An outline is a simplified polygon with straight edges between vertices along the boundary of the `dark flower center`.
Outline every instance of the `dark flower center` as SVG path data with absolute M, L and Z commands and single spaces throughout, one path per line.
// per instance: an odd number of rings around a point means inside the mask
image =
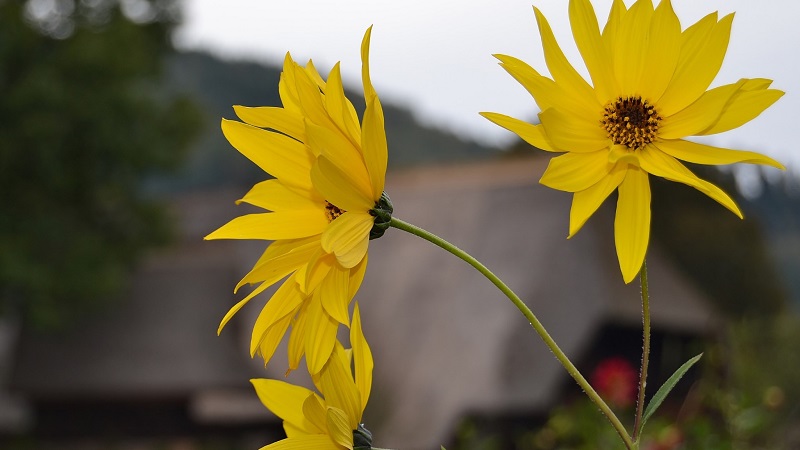
M 638 96 L 632 97 L 619 97 L 606 105 L 601 124 L 614 144 L 623 145 L 633 150 L 641 148 L 655 140 L 661 118 L 653 106 Z
M 326 216 L 330 222 L 331 222 L 346 212 L 345 210 L 339 208 L 326 200 L 325 203 L 325 210 Z

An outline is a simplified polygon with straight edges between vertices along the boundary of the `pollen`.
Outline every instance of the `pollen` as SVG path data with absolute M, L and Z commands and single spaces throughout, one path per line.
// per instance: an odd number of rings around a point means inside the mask
M 345 210 L 339 208 L 326 200 L 325 203 L 325 213 L 330 223 L 331 222 L 346 212 Z
M 614 144 L 623 145 L 632 150 L 641 148 L 655 140 L 660 122 L 662 119 L 653 106 L 647 101 L 638 96 L 620 97 L 606 105 L 601 124 Z

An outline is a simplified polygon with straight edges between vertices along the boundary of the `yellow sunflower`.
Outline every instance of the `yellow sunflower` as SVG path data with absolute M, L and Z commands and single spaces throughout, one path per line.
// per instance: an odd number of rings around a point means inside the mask
M 615 224 L 615 244 L 624 281 L 630 282 L 640 270 L 647 250 L 651 218 L 649 174 L 686 184 L 706 194 L 740 217 L 741 212 L 731 198 L 716 186 L 697 177 L 681 161 L 700 164 L 754 163 L 784 168 L 779 162 L 758 153 L 713 147 L 682 139 L 688 136 L 710 135 L 736 128 L 753 119 L 782 96 L 783 92 L 769 88 L 771 79 L 746 79 L 707 90 L 720 68 L 728 46 L 733 14 L 718 20 L 717 13 L 711 13 L 683 31 L 669 0 L 662 0 L 656 9 L 650 0 L 638 0 L 628 9 L 621 0 L 615 0 L 602 34 L 589 0 L 570 0 L 569 13 L 574 38 L 592 80 L 591 85 L 571 66 L 558 45 L 547 21 L 538 9 L 534 8 L 550 78 L 542 75 L 524 62 L 509 56 L 497 55 L 502 67 L 526 88 L 540 108 L 540 124 L 534 125 L 498 113 L 481 113 L 489 120 L 515 133 L 532 145 L 546 151 L 566 153 L 552 159 L 540 182 L 552 188 L 574 193 L 570 216 L 569 237 L 573 236 L 611 193 L 618 190 Z
M 262 448 L 266 450 L 310 449 L 333 450 L 371 448 L 371 435 L 361 424 L 362 415 L 370 394 L 372 380 L 373 360 L 369 347 L 362 333 L 358 306 L 356 306 L 350 331 L 351 350 L 345 350 L 337 340 L 333 355 L 313 380 L 321 396 L 308 389 L 277 380 L 265 379 L 251 380 L 262 403 L 275 414 L 282 419 L 287 438 Z M 355 370 L 351 371 L 351 362 Z
M 370 80 L 368 59 L 371 28 L 366 31 L 361 47 L 363 84 L 366 107 L 361 124 L 352 103 L 345 97 L 338 63 L 334 66 L 325 82 L 310 61 L 304 68 L 286 56 L 279 86 L 282 107 L 233 107 L 242 122 L 222 119 L 222 130 L 231 145 L 274 178 L 258 183 L 240 201 L 271 211 L 240 216 L 208 235 L 205 239 L 257 239 L 274 241 L 238 285 L 261 283 L 227 313 L 220 324 L 219 332 L 233 315 L 252 298 L 283 278 L 288 277 L 263 309 L 255 324 L 251 344 L 251 355 L 260 354 L 267 364 L 286 331 L 292 326 L 289 348 L 290 369 L 296 369 L 304 353 L 310 373 L 317 374 L 333 352 L 338 324 L 349 324 L 348 305 L 360 286 L 367 264 L 368 241 L 381 235 L 387 227 L 392 206 L 383 192 L 387 160 L 387 148 L 381 104 Z

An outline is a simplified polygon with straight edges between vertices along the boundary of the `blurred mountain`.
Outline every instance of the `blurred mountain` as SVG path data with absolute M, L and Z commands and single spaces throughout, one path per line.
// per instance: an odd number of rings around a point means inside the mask
M 281 68 L 243 61 L 225 61 L 204 52 L 181 52 L 170 56 L 167 62 L 167 94 L 185 94 L 194 98 L 204 112 L 205 128 L 183 169 L 176 177 L 153 179 L 147 187 L 160 192 L 215 187 L 225 185 L 250 185 L 265 178 L 263 172 L 239 154 L 229 145 L 220 131 L 219 122 L 221 118 L 236 119 L 231 105 L 260 106 L 281 106 L 278 89 Z M 497 149 L 486 147 L 442 130 L 419 124 L 410 111 L 384 103 L 390 167 L 395 168 L 430 163 L 439 163 L 487 158 L 498 153 Z M 359 87 L 353 86 L 347 93 L 360 115 L 363 113 L 364 101 Z M 318 68 L 324 75 L 327 68 Z

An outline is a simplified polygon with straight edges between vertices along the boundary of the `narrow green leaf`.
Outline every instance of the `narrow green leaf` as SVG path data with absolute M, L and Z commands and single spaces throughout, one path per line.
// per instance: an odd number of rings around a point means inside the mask
M 660 406 L 669 393 L 692 366 L 699 361 L 703 354 L 702 353 L 689 360 L 676 370 L 673 374 L 659 389 L 646 407 L 637 435 L 641 435 L 641 431 L 647 421 L 655 412 Z

